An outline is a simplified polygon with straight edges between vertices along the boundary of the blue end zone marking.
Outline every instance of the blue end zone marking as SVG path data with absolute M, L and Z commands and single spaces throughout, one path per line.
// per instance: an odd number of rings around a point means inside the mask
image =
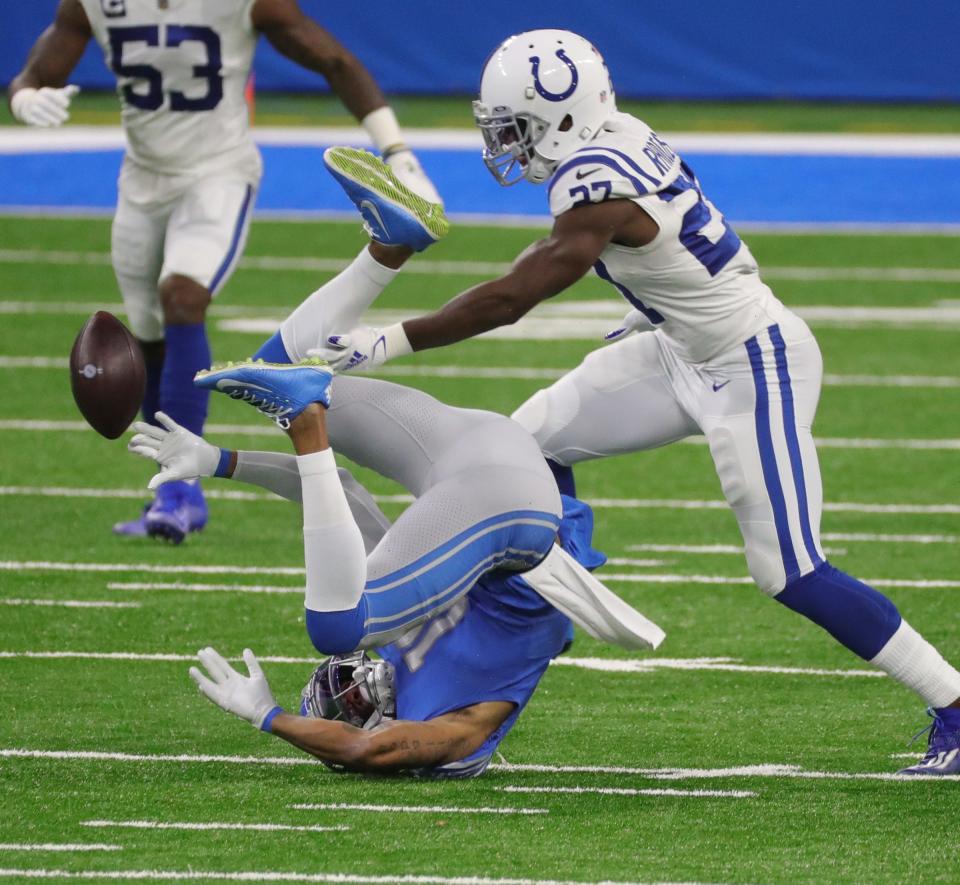
M 802 461 L 796 427 L 796 421 L 793 396 L 786 355 L 786 344 L 777 325 L 771 325 L 768 330 L 774 349 L 782 403 L 785 435 L 798 502 L 801 532 L 807 552 L 815 568 L 822 560 L 817 551 L 812 534 Z
M 785 501 L 773 447 L 770 425 L 769 398 L 764 371 L 762 353 L 757 338 L 753 337 L 745 343 L 753 373 L 756 392 L 755 419 L 757 440 L 764 479 L 772 507 L 777 535 L 785 570 L 787 583 L 799 575 L 799 567 L 791 540 Z
M 683 157 L 698 173 L 707 197 L 732 221 L 785 223 L 960 224 L 960 157 L 907 157 L 720 154 L 690 153 Z M 82 151 L 66 153 L 0 153 L 0 203 L 9 207 L 113 209 L 116 202 L 116 182 L 122 151 Z M 548 215 L 545 189 L 532 186 L 500 187 L 483 167 L 479 150 L 419 149 L 416 153 L 445 198 L 448 213 L 488 214 L 503 213 L 541 219 Z M 331 176 L 316 173 L 320 147 L 262 146 L 266 171 L 257 201 L 258 209 L 280 212 L 356 211 Z M 891 187 L 893 181 L 908 183 L 902 187 Z
M 211 293 L 215 293 L 221 281 L 235 259 L 237 251 L 244 229 L 253 194 L 253 188 L 248 184 L 244 198 L 237 220 L 229 249 L 221 265 L 214 276 L 209 288 Z

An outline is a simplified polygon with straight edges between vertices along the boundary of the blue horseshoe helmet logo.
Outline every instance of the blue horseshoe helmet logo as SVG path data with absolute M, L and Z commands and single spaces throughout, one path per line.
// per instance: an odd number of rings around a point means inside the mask
M 571 82 L 568 88 L 562 92 L 558 93 L 551 92 L 544 88 L 539 78 L 540 56 L 533 56 L 528 59 L 532 66 L 532 71 L 535 89 L 540 96 L 549 101 L 556 102 L 562 101 L 570 97 L 576 89 L 579 79 L 579 75 L 576 67 L 563 50 L 561 49 L 556 52 L 556 57 L 565 63 L 571 74 Z

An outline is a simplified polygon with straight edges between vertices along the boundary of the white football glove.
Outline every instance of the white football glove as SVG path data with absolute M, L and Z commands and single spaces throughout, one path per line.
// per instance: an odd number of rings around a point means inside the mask
M 244 676 L 236 670 L 211 646 L 198 651 L 198 658 L 209 674 L 209 678 L 196 666 L 189 668 L 189 674 L 201 692 L 211 701 L 226 711 L 234 714 L 260 729 L 271 712 L 278 708 L 262 669 L 253 652 L 248 648 L 242 652 L 250 676 Z
M 608 342 L 618 341 L 635 332 L 653 331 L 656 327 L 643 312 L 637 309 L 632 309 L 625 316 L 621 322 L 620 326 L 604 335 L 604 340 Z
M 19 122 L 36 127 L 50 128 L 59 126 L 69 119 L 69 106 L 72 99 L 81 89 L 75 84 L 60 88 L 44 87 L 37 89 L 28 87 L 20 89 L 12 96 L 10 103 L 12 114 Z
M 419 196 L 430 202 L 443 204 L 443 200 L 433 184 L 424 171 L 416 157 L 410 149 L 404 148 L 388 155 L 385 160 L 401 183 Z
M 156 418 L 164 427 L 159 427 L 143 422 L 136 422 L 133 426 L 136 433 L 128 444 L 128 450 L 158 463 L 161 469 L 149 482 L 148 489 L 155 490 L 160 484 L 170 481 L 213 476 L 218 466 L 222 451 L 177 423 L 163 412 L 156 412 Z
M 308 356 L 315 356 L 326 360 L 338 373 L 349 371 L 368 371 L 390 360 L 413 352 L 401 323 L 391 326 L 380 329 L 362 325 L 355 327 L 345 334 L 336 334 L 328 336 L 317 349 L 308 351 Z

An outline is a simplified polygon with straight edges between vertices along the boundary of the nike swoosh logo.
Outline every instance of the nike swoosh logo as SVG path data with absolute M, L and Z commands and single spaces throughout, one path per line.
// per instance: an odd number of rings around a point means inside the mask
M 239 382 L 228 379 L 221 379 L 216 382 L 216 389 L 220 391 L 227 391 L 233 389 L 251 389 L 270 392 L 270 388 L 256 385 L 245 382 Z
M 367 211 L 373 218 L 382 231 L 384 236 L 388 237 L 390 236 L 388 228 L 377 206 L 370 200 L 364 199 L 359 202 L 358 207 L 361 212 Z
M 717 392 L 731 382 L 729 379 L 719 384 L 718 385 L 715 381 L 712 386 L 713 392 Z
M 575 176 L 577 180 L 580 180 L 591 175 L 600 170 L 601 167 L 595 167 L 588 170 L 578 170 Z

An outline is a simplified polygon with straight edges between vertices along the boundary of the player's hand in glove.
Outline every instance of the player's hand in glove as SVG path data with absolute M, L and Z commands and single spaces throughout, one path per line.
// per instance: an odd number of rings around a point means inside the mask
M 619 327 L 607 333 L 604 337 L 604 341 L 612 342 L 621 340 L 634 332 L 644 332 L 654 330 L 656 327 L 644 313 L 637 309 L 632 309 L 624 317 Z
M 206 442 L 200 437 L 178 424 L 163 412 L 156 412 L 156 418 L 164 427 L 159 427 L 143 422 L 136 422 L 133 426 L 136 433 L 127 445 L 130 451 L 157 462 L 161 469 L 149 482 L 148 489 L 155 490 L 160 484 L 174 480 L 184 480 L 214 475 L 220 463 L 222 450 Z
M 412 350 L 401 322 L 382 329 L 365 326 L 357 326 L 345 334 L 336 334 L 328 336 L 317 349 L 309 351 L 308 356 L 317 356 L 325 360 L 339 373 L 353 370 L 368 371 L 392 359 L 409 354 Z
M 250 676 L 244 676 L 236 670 L 211 646 L 198 651 L 198 658 L 209 676 L 195 666 L 190 668 L 189 673 L 201 692 L 211 701 L 225 710 L 249 722 L 256 728 L 269 731 L 273 717 L 282 710 L 276 703 L 261 667 L 254 654 L 249 648 L 242 652 Z
M 75 85 L 69 85 L 61 88 L 44 87 L 37 89 L 28 87 L 20 89 L 12 96 L 10 103 L 12 114 L 19 122 L 32 126 L 47 128 L 58 127 L 69 119 L 69 106 L 72 99 L 81 89 Z
M 408 148 L 403 148 L 387 153 L 383 160 L 390 166 L 399 181 L 416 194 L 429 202 L 443 204 L 443 200 L 430 179 L 427 176 L 413 152 Z

